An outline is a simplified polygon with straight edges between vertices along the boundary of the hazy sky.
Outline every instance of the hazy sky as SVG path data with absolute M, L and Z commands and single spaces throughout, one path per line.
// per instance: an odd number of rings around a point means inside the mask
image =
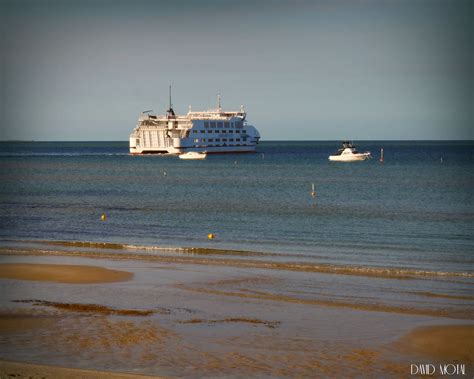
M 221 92 L 223 108 L 231 110 L 245 104 L 249 121 L 259 129 L 264 140 L 391 139 L 474 139 L 473 110 L 474 104 L 473 1 L 452 0 L 276 1 L 44 1 L 0 0 L 1 56 L 1 122 L 0 139 L 55 140 L 127 140 L 140 111 L 151 109 L 163 115 L 167 105 L 168 85 L 173 84 L 173 102 L 177 113 L 185 113 L 191 103 L 194 111 L 215 106 L 216 93 Z

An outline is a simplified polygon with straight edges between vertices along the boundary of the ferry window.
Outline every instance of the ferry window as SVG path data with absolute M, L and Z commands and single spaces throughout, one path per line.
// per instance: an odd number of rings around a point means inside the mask
M 198 131 L 197 130 L 193 130 L 193 133 L 198 133 Z
M 217 139 L 214 141 L 219 142 L 220 142 L 220 139 Z
M 229 130 L 229 133 L 233 133 L 234 131 L 233 130 Z
M 209 127 L 209 122 L 204 122 L 204 127 L 207 128 Z
M 247 138 L 244 138 L 241 140 L 246 141 L 247 141 Z
M 240 130 L 234 130 L 236 131 L 234 132 L 239 134 L 240 132 Z
M 209 140 L 208 138 L 208 142 L 213 142 L 214 140 L 210 138 Z
M 227 131 L 226 130 L 222 130 L 222 133 L 227 133 Z
M 207 131 L 203 130 L 200 130 L 200 133 L 205 133 Z
M 223 123 L 222 122 L 218 122 L 217 124 L 219 128 L 222 128 L 223 127 Z
M 237 138 L 236 141 L 240 141 L 240 138 Z
M 204 138 L 203 137 L 202 142 L 205 142 L 207 140 Z
M 224 122 L 224 127 L 227 128 L 229 127 L 229 122 Z
M 223 142 L 227 142 L 227 139 L 225 138 L 222 139 Z
M 211 128 L 215 128 L 216 127 L 216 123 L 214 122 L 210 122 L 210 126 Z
M 199 140 L 200 139 L 194 139 L 193 142 L 197 143 Z
M 229 141 L 232 142 L 235 140 L 232 138 L 230 138 Z
M 242 130 L 242 133 L 246 133 L 246 130 Z
M 211 134 L 214 132 L 212 130 L 208 130 L 208 133 Z

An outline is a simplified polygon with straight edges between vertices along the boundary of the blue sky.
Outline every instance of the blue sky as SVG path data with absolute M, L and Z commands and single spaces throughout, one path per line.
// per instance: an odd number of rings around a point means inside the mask
M 370 0 L 336 1 L 103 1 L 1 1 L 1 120 L 0 139 L 55 140 L 127 140 L 140 112 L 149 108 L 160 114 L 166 110 L 169 83 L 173 85 L 173 101 L 176 112 L 185 113 L 191 104 L 196 111 L 213 107 L 218 91 L 221 95 L 224 109 L 236 109 L 245 104 L 249 120 L 259 129 L 264 140 L 421 139 L 473 139 L 473 1 Z

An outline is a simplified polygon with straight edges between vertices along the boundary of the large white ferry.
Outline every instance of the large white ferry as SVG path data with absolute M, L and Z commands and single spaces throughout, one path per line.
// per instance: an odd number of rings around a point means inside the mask
M 186 115 L 181 116 L 175 115 L 171 101 L 171 86 L 169 108 L 166 115 L 160 116 L 153 115 L 147 110 L 140 115 L 137 125 L 130 136 L 130 154 L 164 153 L 173 154 L 181 154 L 189 152 L 222 153 L 254 152 L 261 136 L 257 129 L 246 122 L 246 114 L 243 107 L 238 111 L 224 111 L 221 107 L 219 95 L 216 109 L 200 112 L 191 112 L 191 107 Z

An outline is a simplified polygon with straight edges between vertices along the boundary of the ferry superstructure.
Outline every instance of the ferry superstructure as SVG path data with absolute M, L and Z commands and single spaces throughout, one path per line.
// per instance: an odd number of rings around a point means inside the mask
M 216 109 L 200 112 L 191 112 L 191 107 L 186 115 L 179 116 L 175 114 L 171 101 L 171 86 L 170 89 L 170 102 L 166 115 L 160 116 L 153 115 L 147 110 L 140 115 L 137 125 L 130 136 L 130 154 L 148 154 L 152 153 L 179 154 L 190 152 L 223 153 L 254 152 L 261 136 L 257 129 L 246 122 L 246 113 L 242 105 L 240 111 L 224 111 L 221 106 L 219 94 Z

